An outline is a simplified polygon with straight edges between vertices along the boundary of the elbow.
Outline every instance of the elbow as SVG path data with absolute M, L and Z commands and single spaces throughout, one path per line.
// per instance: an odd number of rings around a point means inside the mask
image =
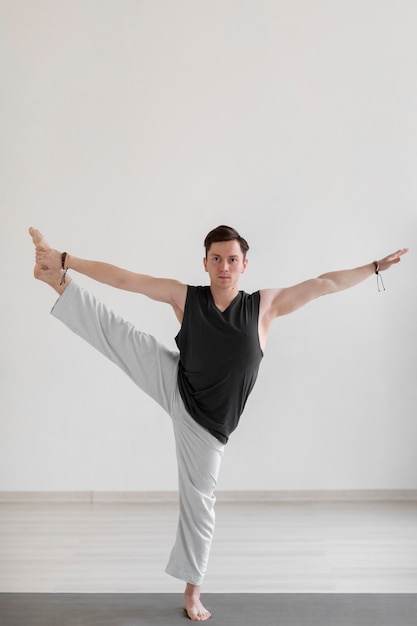
M 319 296 L 328 295 L 334 293 L 338 290 L 337 286 L 333 280 L 325 276 L 321 276 L 316 279 L 317 283 L 317 292 Z

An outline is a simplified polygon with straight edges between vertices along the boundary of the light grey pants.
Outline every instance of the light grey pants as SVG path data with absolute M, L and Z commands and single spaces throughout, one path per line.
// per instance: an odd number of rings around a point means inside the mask
M 195 585 L 202 583 L 206 569 L 214 530 L 215 518 L 214 506 L 215 500 L 214 492 L 225 446 L 190 417 L 185 408 L 178 389 L 177 376 L 179 354 L 166 348 L 150 335 L 140 332 L 131 324 L 116 315 L 87 291 L 71 281 L 50 312 L 68 327 L 116 364 L 144 391 L 157 402 L 171 416 L 175 434 L 179 487 L 179 519 L 176 540 L 166 570 L 168 574 Z

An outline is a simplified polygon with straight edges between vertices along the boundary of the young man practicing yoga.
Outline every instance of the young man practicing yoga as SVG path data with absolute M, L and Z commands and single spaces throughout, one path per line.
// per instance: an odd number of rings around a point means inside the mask
M 212 616 L 200 601 L 200 591 L 207 565 L 214 528 L 214 492 L 225 444 L 238 423 L 246 402 L 255 382 L 270 328 L 275 318 L 292 312 L 318 297 L 349 288 L 399 262 L 406 249 L 402 249 L 384 258 L 353 269 L 331 272 L 287 288 L 262 289 L 250 295 L 239 290 L 239 278 L 246 271 L 248 244 L 234 229 L 227 226 L 219 226 L 209 233 L 205 240 L 204 268 L 209 275 L 209 286 L 201 287 L 189 286 L 178 281 L 134 273 L 106 263 L 86 260 L 52 249 L 39 231 L 33 228 L 29 230 L 36 248 L 35 277 L 49 284 L 60 295 L 51 313 L 124 370 L 137 385 L 163 407 L 172 418 L 177 454 L 179 490 L 179 519 L 176 539 L 166 569 L 167 573 L 185 582 L 185 611 L 191 620 L 204 621 Z M 117 288 L 134 292 L 171 305 L 181 326 L 176 339 L 178 352 L 168 350 L 151 336 L 139 331 L 130 323 L 117 316 L 87 291 L 79 287 L 67 273 L 69 269 Z

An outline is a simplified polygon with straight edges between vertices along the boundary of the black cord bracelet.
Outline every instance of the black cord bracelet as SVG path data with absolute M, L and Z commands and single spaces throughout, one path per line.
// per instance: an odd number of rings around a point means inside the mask
M 385 288 L 383 280 L 381 275 L 379 271 L 379 262 L 375 260 L 373 263 L 374 263 L 375 267 L 375 273 L 377 278 L 377 282 L 378 292 L 380 292 L 381 291 L 379 281 L 381 281 L 381 284 L 384 291 L 385 291 Z

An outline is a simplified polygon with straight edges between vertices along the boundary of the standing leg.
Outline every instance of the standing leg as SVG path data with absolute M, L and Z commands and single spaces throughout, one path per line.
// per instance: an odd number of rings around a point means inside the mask
M 173 415 L 179 478 L 180 510 L 176 541 L 166 569 L 167 573 L 188 582 L 185 593 L 185 608 L 190 619 L 200 621 L 208 619 L 211 615 L 202 605 L 200 599 L 200 587 L 206 571 L 215 525 L 215 499 L 214 492 L 223 454 L 224 446 L 206 430 L 194 421 L 184 409 L 181 413 Z

